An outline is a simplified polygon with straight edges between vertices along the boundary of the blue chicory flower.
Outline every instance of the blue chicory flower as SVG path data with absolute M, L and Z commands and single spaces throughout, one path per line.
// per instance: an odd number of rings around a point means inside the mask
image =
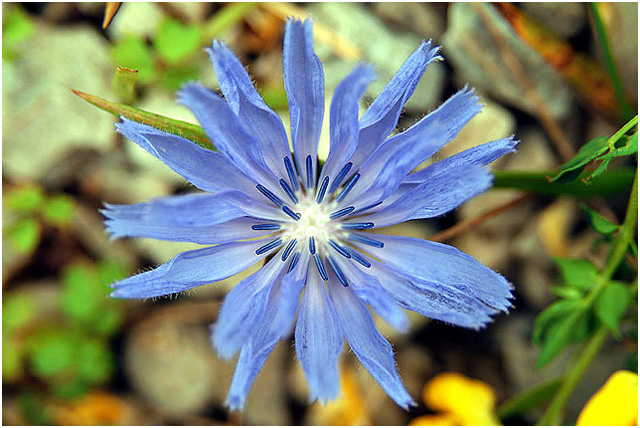
M 124 119 L 115 128 L 204 192 L 156 199 L 142 204 L 105 206 L 106 226 L 113 237 L 145 237 L 210 245 L 180 254 L 163 265 L 114 283 L 113 298 L 147 298 L 172 294 L 227 278 L 266 258 L 266 265 L 234 287 L 226 296 L 212 333 L 213 346 L 225 359 L 240 353 L 227 401 L 229 408 L 242 408 L 251 385 L 276 343 L 289 335 L 295 324 L 295 351 L 308 380 L 311 401 L 335 399 L 339 392 L 338 361 L 345 336 L 354 354 L 394 401 L 405 409 L 414 403 L 398 375 L 391 345 L 377 330 L 370 308 L 396 329 L 405 330 L 408 324 L 404 308 L 451 324 L 478 329 L 510 306 L 510 285 L 504 278 L 453 247 L 420 239 L 369 233 L 371 229 L 443 214 L 491 187 L 493 177 L 484 166 L 516 148 L 512 137 L 486 143 L 435 163 L 415 173 L 411 171 L 455 137 L 461 129 L 481 108 L 473 91 L 464 88 L 408 129 L 392 135 L 403 107 L 430 62 L 440 59 L 438 49 L 423 41 L 359 119 L 358 102 L 375 76 L 369 65 L 358 65 L 335 89 L 330 110 L 330 154 L 322 167 L 316 155 L 324 112 L 324 79 L 322 66 L 312 47 L 312 21 L 288 20 L 284 42 L 284 80 L 289 106 L 293 155 L 281 119 L 261 100 L 242 64 L 224 44 L 215 41 L 209 51 L 225 99 L 197 83 L 188 84 L 180 91 L 178 101 L 192 110 L 219 152 L 205 149 L 184 138 Z

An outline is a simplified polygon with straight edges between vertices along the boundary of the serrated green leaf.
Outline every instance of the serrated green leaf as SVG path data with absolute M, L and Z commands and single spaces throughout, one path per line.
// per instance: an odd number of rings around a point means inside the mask
M 17 252 L 24 255 L 32 253 L 36 248 L 40 241 L 41 226 L 37 220 L 33 218 L 27 218 L 21 220 L 7 229 L 5 237 Z
M 4 333 L 9 334 L 14 330 L 23 326 L 29 322 L 37 314 L 37 306 L 31 296 L 24 294 L 9 293 L 3 297 L 2 312 L 2 327 Z
M 32 213 L 38 210 L 44 201 L 44 194 L 41 188 L 36 186 L 26 186 L 13 189 L 4 196 L 4 200 L 5 206 L 11 210 L 24 214 Z
M 573 312 L 580 308 L 580 301 L 574 300 L 561 300 L 552 304 L 543 310 L 536 318 L 534 322 L 534 328 L 532 338 L 532 342 L 538 346 L 542 344 L 542 340 L 551 322 L 557 319 Z
M 631 301 L 628 288 L 623 283 L 612 281 L 599 293 L 595 302 L 594 307 L 595 312 L 599 320 L 606 326 L 611 329 L 615 336 L 619 338 L 620 334 L 619 329 L 619 324 L 621 320 L 626 313 Z
M 574 342 L 578 342 L 583 339 L 588 335 L 589 327 L 589 317 L 586 310 L 579 308 L 567 316 L 558 317 L 547 329 L 546 333 L 542 341 L 542 347 L 536 363 L 536 368 L 541 368 L 549 362 L 569 345 Z
M 75 213 L 75 202 L 70 196 L 59 194 L 61 195 L 55 195 L 46 200 L 45 204 L 44 204 L 42 213 L 45 220 L 55 225 L 62 226 L 70 223 Z
M 179 62 L 189 55 L 199 50 L 201 36 L 199 28 L 192 25 L 183 25 L 177 20 L 171 17 L 166 17 L 161 23 L 154 40 L 154 46 L 160 57 L 169 64 L 175 64 Z
M 188 123 L 183 121 L 172 119 L 122 104 L 109 101 L 99 97 L 74 90 L 71 91 L 90 103 L 101 109 L 120 117 L 121 116 L 136 122 L 145 124 L 166 132 L 184 137 L 205 148 L 210 149 L 214 149 L 213 145 L 206 135 L 204 131 L 200 126 Z
M 581 259 L 569 259 L 553 258 L 554 262 L 558 265 L 563 279 L 563 283 L 571 287 L 588 288 L 593 284 L 598 274 L 596 267 L 589 261 Z
M 563 183 L 575 180 L 580 174 L 586 165 L 593 160 L 607 151 L 608 149 L 607 143 L 608 139 L 607 137 L 598 137 L 591 140 L 582 146 L 574 158 L 560 166 L 560 172 L 548 181 L 553 182 L 558 182 Z
M 605 235 L 609 235 L 618 230 L 620 226 L 606 219 L 597 212 L 585 204 L 581 204 L 581 207 L 585 212 L 589 221 L 592 226 L 597 232 Z
M 138 81 L 143 84 L 149 83 L 153 81 L 157 78 L 158 74 L 153 55 L 152 50 L 148 47 L 144 41 L 133 36 L 127 36 L 116 41 L 113 47 L 112 54 L 114 59 L 115 65 L 135 70 L 138 70 L 137 77 Z

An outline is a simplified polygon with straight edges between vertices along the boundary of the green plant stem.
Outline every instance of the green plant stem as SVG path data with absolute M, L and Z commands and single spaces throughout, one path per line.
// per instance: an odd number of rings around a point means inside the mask
M 523 413 L 548 402 L 557 391 L 561 384 L 561 379 L 556 379 L 542 383 L 526 390 L 513 397 L 510 398 L 499 406 L 496 410 L 498 417 L 502 420 Z
M 588 184 L 583 183 L 580 178 L 588 176 L 590 172 L 585 172 L 576 180 L 566 183 L 549 182 L 548 177 L 555 175 L 556 171 L 495 171 L 493 189 L 515 189 L 527 191 L 540 195 L 554 196 L 559 195 L 578 197 L 603 196 L 607 197 L 619 193 L 626 192 L 631 188 L 634 174 L 633 169 L 626 167 L 620 167 L 611 169 L 594 179 Z
M 601 326 L 591 338 L 576 360 L 575 364 L 570 365 L 564 377 L 560 388 L 541 419 L 538 425 L 561 425 L 565 405 L 589 366 L 604 344 L 610 332 L 607 327 Z M 638 211 L 638 175 L 636 171 L 624 221 L 617 236 L 609 258 L 604 268 L 599 276 L 596 284 L 584 300 L 585 306 L 590 307 L 598 294 L 611 278 L 624 258 L 629 244 L 633 240 L 637 223 Z
M 608 39 L 599 11 L 599 5 L 593 1 L 590 5 L 595 29 L 602 47 L 606 67 L 614 87 L 614 90 L 617 101 L 624 120 L 629 120 L 632 116 L 632 111 L 625 99 L 624 92 L 617 68 L 614 62 Z

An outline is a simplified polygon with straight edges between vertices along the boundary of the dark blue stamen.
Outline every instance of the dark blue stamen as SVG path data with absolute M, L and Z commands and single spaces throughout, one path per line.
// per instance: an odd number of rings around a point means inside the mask
M 313 172 L 312 159 L 310 155 L 309 154 L 306 158 L 306 162 L 307 182 L 307 188 L 311 188 L 313 181 Z
M 281 178 L 279 182 L 281 186 L 285 192 L 294 203 L 297 204 L 298 200 L 295 194 L 287 182 L 287 181 Z
M 330 214 L 330 219 L 335 219 L 349 214 L 355 210 L 355 207 L 351 206 L 347 207 L 346 207 L 334 212 L 335 213 Z
M 359 179 L 360 177 L 360 173 L 356 173 L 346 184 L 339 194 L 336 199 L 337 202 L 341 202 L 347 195 L 351 190 Z
M 281 226 L 278 224 L 256 224 L 251 227 L 252 230 L 279 230 Z
M 353 259 L 363 266 L 367 268 L 371 268 L 371 263 L 368 261 L 356 251 L 354 250 L 350 250 L 350 253 Z
M 293 258 L 289 267 L 287 271 L 287 273 L 291 272 L 295 267 L 299 260 L 301 252 L 297 252 L 293 257 Z
M 288 257 L 297 243 L 297 239 L 292 239 L 294 240 L 291 240 L 285 249 L 282 255 L 282 260 L 284 263 Z
M 327 259 L 330 265 L 334 271 L 339 280 L 344 287 L 348 287 L 349 283 L 346 278 L 344 274 L 338 266 L 336 262 L 329 256 Z
M 348 173 L 351 168 L 353 164 L 349 161 L 342 169 L 332 183 L 331 188 L 330 186 L 329 192 L 331 193 L 335 192 L 340 185 L 342 181 Z
M 299 213 L 295 213 L 292 209 L 285 205 L 280 209 L 292 218 L 297 221 L 301 218 L 301 215 Z
M 261 193 L 269 199 L 280 208 L 285 203 L 273 193 L 261 184 L 258 184 L 256 187 Z
M 363 222 L 359 223 L 343 223 L 342 226 L 343 229 L 352 230 L 361 230 L 370 229 L 374 227 L 374 223 L 370 222 Z
M 328 276 L 324 265 L 321 259 L 320 258 L 319 254 L 315 254 L 314 256 L 314 260 L 317 268 L 323 280 L 326 281 L 328 280 Z
M 319 204 L 323 202 L 322 201 L 325 195 L 327 188 L 329 180 L 328 176 L 323 179 L 323 180 L 319 189 L 318 194 L 316 198 L 316 202 Z
M 314 237 L 310 237 L 309 240 L 309 250 L 312 255 L 314 255 L 316 252 L 315 241 Z
M 379 248 L 383 248 L 384 247 L 384 243 L 368 237 L 352 233 L 350 235 L 349 233 L 349 238 L 360 243 L 372 246 Z
M 364 211 L 368 210 L 381 204 L 382 204 L 384 200 L 378 202 L 357 210 L 353 213 L 354 215 Z
M 272 249 L 278 246 L 282 243 L 282 240 L 283 239 L 279 238 L 266 244 L 261 247 L 255 251 L 256 255 L 260 255 L 271 250 Z
M 352 257 L 351 256 L 349 252 L 333 240 L 331 238 L 328 243 L 339 253 L 343 256 L 348 259 Z
M 292 164 L 288 156 L 284 158 L 284 164 L 288 174 L 291 184 L 296 191 L 300 189 L 299 184 L 297 176 Z

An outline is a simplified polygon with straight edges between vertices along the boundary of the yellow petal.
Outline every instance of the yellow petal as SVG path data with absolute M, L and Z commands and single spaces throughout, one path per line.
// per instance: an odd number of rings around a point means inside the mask
M 607 425 L 622 426 L 631 426 L 638 425 L 638 374 L 625 370 L 615 372 L 587 403 L 580 413 L 577 422 L 578 426 L 592 425 L 599 426 Z
M 496 399 L 493 389 L 483 382 L 471 379 L 457 373 L 441 373 L 430 380 L 425 386 L 423 393 L 423 399 L 426 405 L 433 410 L 451 414 L 458 420 L 460 425 L 498 425 L 499 423 L 495 415 L 495 405 Z
M 415 418 L 410 421 L 409 426 L 450 426 L 461 425 L 460 421 L 452 414 L 438 414 L 434 415 L 428 415 L 420 416 Z

